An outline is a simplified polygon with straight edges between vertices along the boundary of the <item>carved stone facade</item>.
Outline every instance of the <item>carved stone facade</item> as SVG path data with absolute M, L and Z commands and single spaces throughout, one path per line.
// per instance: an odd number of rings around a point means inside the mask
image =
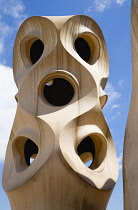
M 116 154 L 112 138 L 104 117 L 102 112 L 102 108 L 106 102 L 107 97 L 104 91 L 108 76 L 108 58 L 106 46 L 102 32 L 96 22 L 89 17 L 81 15 L 76 16 L 56 17 L 33 17 L 29 18 L 21 25 L 16 38 L 14 47 L 13 64 L 13 68 L 14 78 L 18 88 L 18 93 L 16 99 L 18 103 L 17 110 L 7 150 L 4 170 L 3 175 L 3 186 L 9 198 L 12 210 L 62 210 L 102 210 L 106 209 L 107 204 L 117 179 L 118 175 L 118 170 Z M 89 167 L 84 163 L 91 161 Z

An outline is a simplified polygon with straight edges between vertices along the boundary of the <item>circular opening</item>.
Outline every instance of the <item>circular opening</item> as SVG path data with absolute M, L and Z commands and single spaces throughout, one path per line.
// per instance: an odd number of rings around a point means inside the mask
M 89 167 L 93 164 L 95 156 L 95 146 L 93 140 L 92 141 L 91 137 L 87 136 L 89 137 L 87 137 L 81 141 L 77 148 L 77 151 L 79 156 L 83 163 L 85 163 L 86 166 Z
M 91 51 L 88 43 L 83 38 L 79 37 L 75 40 L 74 46 L 75 44 L 75 48 L 78 54 L 85 62 L 89 62 L 91 55 Z
M 72 99 L 74 95 L 74 89 L 70 82 L 65 79 L 61 78 L 53 78 L 45 83 L 44 87 L 43 92 L 45 98 L 51 105 L 58 106 L 63 106 L 69 103 Z
M 24 147 L 24 154 L 26 163 L 28 166 L 32 164 L 33 160 L 35 159 L 38 152 L 38 147 L 37 146 L 32 140 L 28 139 L 25 144 Z
M 30 48 L 30 59 L 32 63 L 33 64 L 34 64 L 38 61 L 42 54 L 44 49 L 44 45 L 42 41 L 39 39 L 35 41 L 34 41 Z

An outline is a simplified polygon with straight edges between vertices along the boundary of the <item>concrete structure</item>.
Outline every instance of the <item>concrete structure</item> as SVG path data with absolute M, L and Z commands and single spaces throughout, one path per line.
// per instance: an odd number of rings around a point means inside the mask
M 134 210 L 138 209 L 138 201 L 137 197 L 138 193 L 138 145 L 138 92 L 138 75 L 137 77 L 138 71 L 138 0 L 134 0 L 133 2 L 132 0 L 131 22 L 132 45 L 132 91 L 131 102 L 128 119 L 126 129 L 124 147 L 123 169 L 124 187 L 124 209 L 127 210 Z
M 102 32 L 94 20 L 86 16 L 80 15 L 75 16 L 59 17 L 32 17 L 28 19 L 21 25 L 15 41 L 13 60 L 13 68 L 14 78 L 18 88 L 18 93 L 16 97 L 18 104 L 17 110 L 7 150 L 4 170 L 3 175 L 3 186 L 9 198 L 12 210 L 72 210 L 102 210 L 106 209 L 107 204 L 117 179 L 118 175 L 118 171 L 117 160 L 113 142 L 111 135 L 102 112 L 102 108 L 106 101 L 107 97 L 104 91 L 108 76 L 108 59 L 106 47 Z M 85 164 L 88 161 L 92 161 L 88 168 Z

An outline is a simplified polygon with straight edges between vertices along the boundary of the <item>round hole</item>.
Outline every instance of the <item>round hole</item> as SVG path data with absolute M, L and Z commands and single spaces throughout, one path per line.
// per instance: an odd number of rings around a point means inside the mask
M 45 98 L 51 105 L 58 106 L 63 106 L 69 103 L 72 99 L 74 95 L 74 89 L 72 85 L 66 79 L 60 78 L 54 78 L 54 79 L 47 81 L 44 87 L 43 92 Z
M 84 164 L 88 167 L 90 167 L 94 161 L 95 155 L 95 146 L 93 141 L 88 135 L 86 138 L 81 141 L 77 148 L 77 151 L 80 158 Z
M 32 140 L 28 139 L 25 144 L 24 147 L 24 154 L 26 163 L 28 166 L 31 165 L 36 156 L 38 152 L 38 147 L 37 146 Z
M 75 48 L 78 54 L 85 62 L 89 62 L 91 55 L 91 51 L 89 45 L 83 38 L 79 37 L 75 40 L 74 46 L 75 44 Z
M 30 48 L 30 59 L 32 63 L 33 64 L 34 64 L 38 61 L 42 54 L 44 49 L 44 45 L 42 41 L 39 39 L 35 41 L 34 41 Z

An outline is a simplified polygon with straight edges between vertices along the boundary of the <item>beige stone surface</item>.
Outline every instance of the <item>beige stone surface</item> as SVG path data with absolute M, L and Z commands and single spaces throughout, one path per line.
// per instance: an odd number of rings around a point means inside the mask
M 18 88 L 18 93 L 15 98 L 18 102 L 17 110 L 8 145 L 3 175 L 3 187 L 9 198 L 12 210 L 56 210 L 105 210 L 110 197 L 118 176 L 118 170 L 116 154 L 112 138 L 104 117 L 102 112 L 102 108 L 106 102 L 107 97 L 104 91 L 108 76 L 108 58 L 107 51 L 103 35 L 101 30 L 95 21 L 88 17 L 83 15 L 75 15 L 77 16 L 57 17 L 32 17 L 27 19 L 21 26 L 19 30 L 15 41 L 13 57 L 13 68 L 14 78 Z M 88 168 L 84 163 L 89 160 L 93 161 Z
M 132 47 L 132 94 L 130 107 L 126 129 L 124 147 L 123 169 L 124 193 L 124 209 L 127 210 L 134 210 L 138 209 L 138 201 L 137 197 L 138 193 L 138 93 L 138 41 L 138 0 L 134 0 L 133 2 L 132 0 L 131 17 L 131 25 Z

